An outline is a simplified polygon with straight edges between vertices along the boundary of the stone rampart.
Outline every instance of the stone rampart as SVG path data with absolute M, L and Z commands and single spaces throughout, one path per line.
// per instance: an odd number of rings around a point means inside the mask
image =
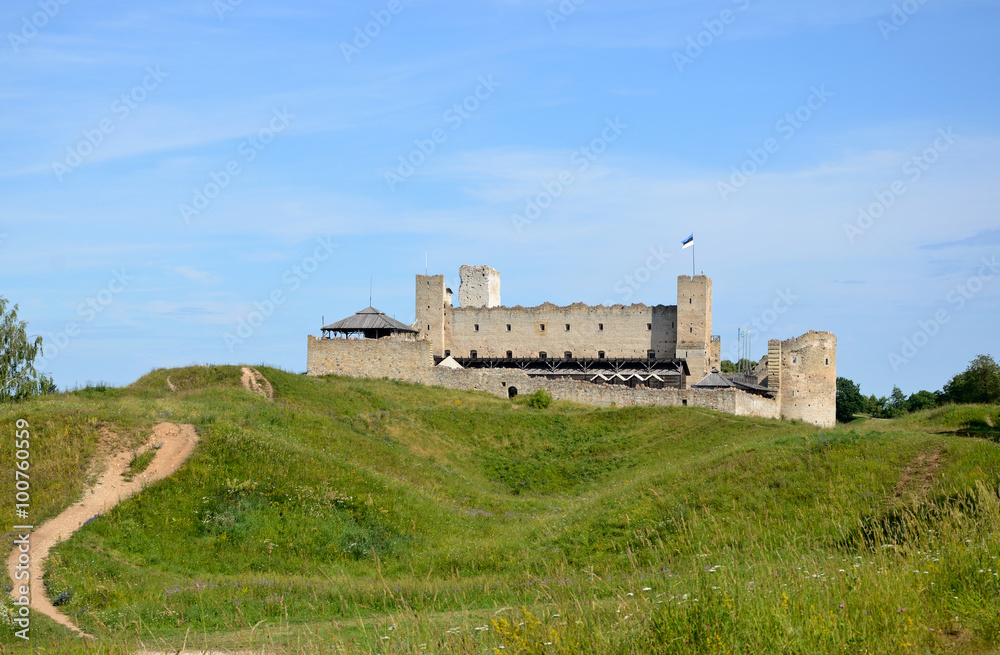
M 395 337 L 387 337 L 380 339 L 333 339 L 317 338 L 309 335 L 307 345 L 307 374 L 312 375 L 324 375 L 331 374 L 363 378 L 389 378 L 414 382 L 425 381 L 428 371 L 433 369 L 434 363 L 430 341 Z
M 308 375 L 325 375 L 330 374 L 363 378 L 389 378 L 460 390 L 482 391 L 502 397 L 510 397 L 512 387 L 517 395 L 529 394 L 539 389 L 546 389 L 554 398 L 598 406 L 681 406 L 702 407 L 732 414 L 772 418 L 779 418 L 779 406 L 777 401 L 753 395 L 734 389 L 704 390 L 667 388 L 663 389 L 596 384 L 582 381 L 549 379 L 530 376 L 519 369 L 451 369 L 434 367 L 430 341 L 389 337 L 377 340 L 357 339 L 320 339 L 308 336 Z

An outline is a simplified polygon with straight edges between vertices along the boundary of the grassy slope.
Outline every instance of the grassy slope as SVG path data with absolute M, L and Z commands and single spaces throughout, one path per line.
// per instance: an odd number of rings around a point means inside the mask
M 505 652 L 977 652 L 1000 641 L 1000 562 L 1000 447 L 987 440 L 954 435 L 963 426 L 984 437 L 1000 422 L 996 407 L 945 408 L 895 421 L 869 421 L 826 431 L 795 423 L 734 417 L 694 408 L 632 408 L 599 410 L 563 402 L 543 412 L 493 397 L 383 381 L 307 378 L 264 367 L 277 393 L 273 404 L 242 390 L 236 366 L 154 371 L 126 389 L 92 389 L 19 404 L 1 418 L 8 435 L 16 418 L 28 418 L 34 434 L 32 519 L 37 523 L 68 505 L 84 486 L 87 463 L 99 449 L 100 427 L 109 425 L 133 446 L 160 420 L 195 423 L 203 441 L 185 469 L 88 525 L 50 558 L 50 595 L 73 589 L 65 610 L 107 644 L 179 644 L 325 649 L 333 644 L 364 652 L 464 652 L 502 645 Z M 40 622 L 36 640 L 63 643 L 60 630 Z M 2 464 L 8 478 L 13 453 L 4 448 Z M 167 374 L 179 392 L 167 392 Z

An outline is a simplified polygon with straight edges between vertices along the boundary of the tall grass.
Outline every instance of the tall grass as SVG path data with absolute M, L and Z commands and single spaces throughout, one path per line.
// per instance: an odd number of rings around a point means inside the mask
M 49 595 L 75 591 L 63 609 L 100 642 L 84 646 L 42 620 L 38 639 L 48 646 L 110 653 L 129 648 L 176 649 L 183 646 L 290 652 L 441 653 L 822 653 L 977 652 L 1000 643 L 1000 498 L 1000 447 L 986 439 L 970 438 L 964 425 L 990 417 L 996 408 L 945 408 L 902 419 L 822 430 L 800 424 L 729 416 L 694 408 L 592 408 L 555 401 L 548 407 L 397 382 L 305 377 L 263 367 L 277 394 L 273 404 L 240 388 L 238 366 L 156 370 L 125 389 L 83 390 L 16 406 L 5 422 L 29 416 L 39 440 L 36 454 L 39 516 L 51 516 L 81 492 L 78 479 L 100 446 L 102 427 L 113 427 L 132 448 L 159 421 L 194 422 L 202 438 L 195 455 L 181 471 L 100 517 L 55 550 L 48 564 Z M 15 643 L 0 635 L 0 648 Z

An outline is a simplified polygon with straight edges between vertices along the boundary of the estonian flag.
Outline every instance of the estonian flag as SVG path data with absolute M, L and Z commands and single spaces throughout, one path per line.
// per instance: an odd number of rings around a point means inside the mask
M 693 246 L 693 233 L 688 237 L 682 241 L 682 249 L 692 246 Z

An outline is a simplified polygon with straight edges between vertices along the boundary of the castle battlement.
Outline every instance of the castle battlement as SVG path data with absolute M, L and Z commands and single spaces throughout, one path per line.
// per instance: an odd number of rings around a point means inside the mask
M 580 302 L 564 306 L 547 303 L 529 307 L 500 305 L 500 273 L 488 266 L 461 266 L 460 306 L 454 306 L 443 275 L 417 275 L 415 281 L 416 341 L 394 338 L 360 340 L 308 339 L 309 371 L 310 375 L 337 374 L 361 377 L 387 377 L 456 388 L 481 389 L 508 396 L 546 387 L 556 397 L 598 404 L 649 404 L 709 406 L 740 414 L 801 419 L 822 426 L 835 425 L 836 371 L 836 338 L 832 333 L 811 331 L 788 341 L 772 340 L 758 370 L 767 373 L 758 384 L 739 380 L 730 388 L 688 389 L 721 365 L 721 337 L 712 334 L 712 280 L 707 276 L 678 276 L 676 305 L 590 305 Z M 443 369 L 436 365 L 446 358 L 459 369 Z

